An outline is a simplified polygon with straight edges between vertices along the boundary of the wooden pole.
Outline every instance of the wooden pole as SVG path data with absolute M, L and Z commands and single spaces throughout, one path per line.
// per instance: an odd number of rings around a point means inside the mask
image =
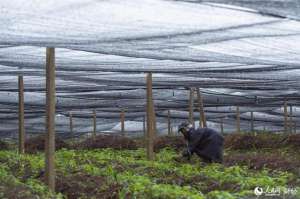
M 195 127 L 194 120 L 194 115 L 193 111 L 194 107 L 193 108 L 194 100 L 194 89 L 192 88 L 190 88 L 189 103 L 189 123 L 193 125 L 193 127 Z
M 168 134 L 170 137 L 171 133 L 171 127 L 170 114 L 170 110 L 168 110 Z
M 291 135 L 293 132 L 293 117 L 292 119 L 293 115 L 292 105 L 290 105 L 289 118 L 289 122 L 290 126 L 289 124 L 290 129 L 289 127 L 290 133 Z
M 123 109 L 120 114 L 121 129 L 121 132 L 124 137 L 125 135 L 125 113 Z
M 73 139 L 73 135 L 74 137 L 73 132 L 73 118 L 71 110 L 69 113 L 69 121 L 70 135 L 71 139 Z
M 207 127 L 206 119 L 204 110 L 204 106 L 202 96 L 199 88 L 196 89 L 197 97 L 198 105 L 198 109 L 200 113 L 200 116 L 201 120 L 199 120 L 199 126 L 202 127 Z
M 96 112 L 97 111 L 93 110 L 93 139 L 97 138 L 96 137 L 97 127 L 97 117 Z
M 287 106 L 287 102 L 285 99 L 284 106 L 284 132 L 287 133 L 288 133 L 288 115 Z
M 254 114 L 252 110 L 251 112 L 251 131 L 253 134 L 254 130 Z
M 221 133 L 223 136 L 224 132 L 224 127 L 223 124 L 224 126 L 223 122 L 223 118 L 221 118 L 220 125 Z
M 56 177 L 55 170 L 55 109 L 56 103 L 55 68 L 55 49 L 53 48 L 47 48 L 46 53 L 46 128 L 45 151 L 45 155 L 46 159 L 45 163 L 45 171 L 46 183 L 51 191 L 55 192 L 55 175 Z
M 23 76 L 19 76 L 18 78 L 19 96 L 19 136 L 18 143 L 19 153 L 21 154 L 25 152 L 25 133 L 24 116 L 24 89 Z
M 237 133 L 240 133 L 240 115 L 239 106 L 237 106 L 236 109 L 236 121 L 237 129 Z
M 147 116 L 147 148 L 147 159 L 150 160 L 154 160 L 154 145 L 153 147 L 154 141 L 154 127 L 153 108 L 152 89 L 152 73 L 148 73 L 147 76 L 146 81 L 147 79 L 147 110 L 146 108 Z
M 143 134 L 145 138 L 146 136 L 146 116 L 143 116 Z

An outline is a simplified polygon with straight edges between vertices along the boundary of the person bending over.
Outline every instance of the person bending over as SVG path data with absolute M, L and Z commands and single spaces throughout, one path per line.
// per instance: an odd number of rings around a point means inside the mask
M 191 124 L 187 122 L 183 122 L 183 123 L 179 125 L 178 130 L 184 137 L 187 143 L 187 148 L 182 152 L 183 157 L 187 157 L 188 159 L 195 153 L 206 162 L 209 163 L 222 163 L 223 161 L 223 145 L 224 139 L 222 135 L 217 132 L 213 129 L 209 128 L 199 128 L 197 129 L 193 128 Z

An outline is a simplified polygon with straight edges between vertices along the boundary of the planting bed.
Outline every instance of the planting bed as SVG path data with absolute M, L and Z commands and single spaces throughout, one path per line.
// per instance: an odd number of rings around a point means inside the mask
M 56 160 L 57 170 L 56 187 L 57 193 L 51 193 L 44 184 L 44 158 L 43 153 L 20 155 L 14 151 L 0 150 L 0 198 L 128 198 L 206 198 L 210 199 L 219 198 L 225 199 L 240 198 L 255 198 L 253 191 L 255 187 L 259 186 L 264 188 L 271 187 L 284 189 L 288 187 L 292 187 L 297 190 L 298 195 L 289 195 L 289 198 L 299 198 L 300 189 L 299 159 L 299 154 L 292 148 L 285 146 L 285 148 L 257 150 L 239 150 L 225 149 L 224 165 L 216 164 L 205 164 L 195 156 L 189 161 L 180 157 L 180 153 L 176 150 L 181 147 L 178 137 L 173 139 L 174 143 L 166 138 L 159 138 L 156 143 L 160 143 L 156 155 L 155 161 L 146 161 L 145 150 L 140 148 L 131 150 L 118 147 L 112 149 L 107 147 L 95 149 L 61 149 L 56 152 Z

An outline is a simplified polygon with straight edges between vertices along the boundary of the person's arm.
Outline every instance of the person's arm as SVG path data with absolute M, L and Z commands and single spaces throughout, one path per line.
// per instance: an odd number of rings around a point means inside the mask
M 193 153 L 191 152 L 188 141 L 187 144 L 185 145 L 187 145 L 186 149 L 182 152 L 182 156 L 185 157 L 187 157 L 189 161 Z

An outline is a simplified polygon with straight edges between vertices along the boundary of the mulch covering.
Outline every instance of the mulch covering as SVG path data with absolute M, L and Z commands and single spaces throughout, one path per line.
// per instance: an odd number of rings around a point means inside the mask
M 265 134 L 262 133 L 257 135 L 249 134 L 232 134 L 225 136 L 225 144 L 224 142 L 225 148 L 236 150 L 260 149 L 267 148 L 274 148 L 290 146 L 297 146 L 297 142 L 299 147 L 299 143 L 300 139 L 300 135 L 290 135 L 263 133 Z M 295 140 L 298 139 L 299 141 Z
M 293 134 L 295 135 L 290 135 L 287 140 L 286 142 L 288 146 L 289 145 L 295 147 L 300 148 L 300 134 Z
M 161 149 L 168 147 L 173 148 L 176 150 L 178 149 L 179 150 L 185 147 L 186 145 L 186 144 L 182 136 L 160 136 L 162 137 L 157 137 L 154 142 L 154 151 L 157 152 Z
M 45 147 L 45 137 L 44 135 L 42 136 L 38 136 L 27 139 L 25 143 L 25 151 L 29 153 L 36 153 L 40 151 L 44 151 Z M 68 148 L 69 146 L 66 142 L 56 136 L 55 142 L 55 146 L 56 150 L 58 150 L 64 148 Z
M 76 149 L 94 149 L 103 148 L 122 149 L 137 149 L 138 147 L 138 143 L 134 140 L 123 136 L 115 135 L 99 135 L 94 138 L 89 138 L 73 146 Z
M 265 168 L 267 168 L 277 170 L 296 172 L 299 172 L 300 164 L 300 160 L 290 159 L 287 158 L 282 155 L 274 153 L 274 154 L 257 153 L 253 154 L 254 153 L 247 154 L 243 153 L 240 153 L 236 154 L 231 154 L 227 156 L 225 156 L 224 160 L 224 164 L 227 166 L 240 165 L 244 165 L 251 169 L 259 170 Z
M 61 193 L 69 199 L 87 198 L 94 198 L 113 199 L 117 199 L 120 191 L 122 187 L 116 183 L 112 184 L 109 184 L 106 177 L 98 176 L 94 176 L 83 173 L 78 173 L 65 176 L 58 174 L 56 184 L 56 191 Z
M 282 147 L 295 147 L 300 148 L 300 134 L 289 135 L 265 133 L 261 133 L 256 135 L 252 134 L 231 134 L 225 136 L 224 147 L 233 150 L 243 150 L 268 149 Z M 168 147 L 172 148 L 176 150 L 180 150 L 186 146 L 185 142 L 182 136 L 161 136 L 157 137 L 154 143 L 154 148 L 155 152 L 159 151 L 160 149 Z
M 9 148 L 9 144 L 4 141 L 0 140 L 0 150 L 8 150 Z

